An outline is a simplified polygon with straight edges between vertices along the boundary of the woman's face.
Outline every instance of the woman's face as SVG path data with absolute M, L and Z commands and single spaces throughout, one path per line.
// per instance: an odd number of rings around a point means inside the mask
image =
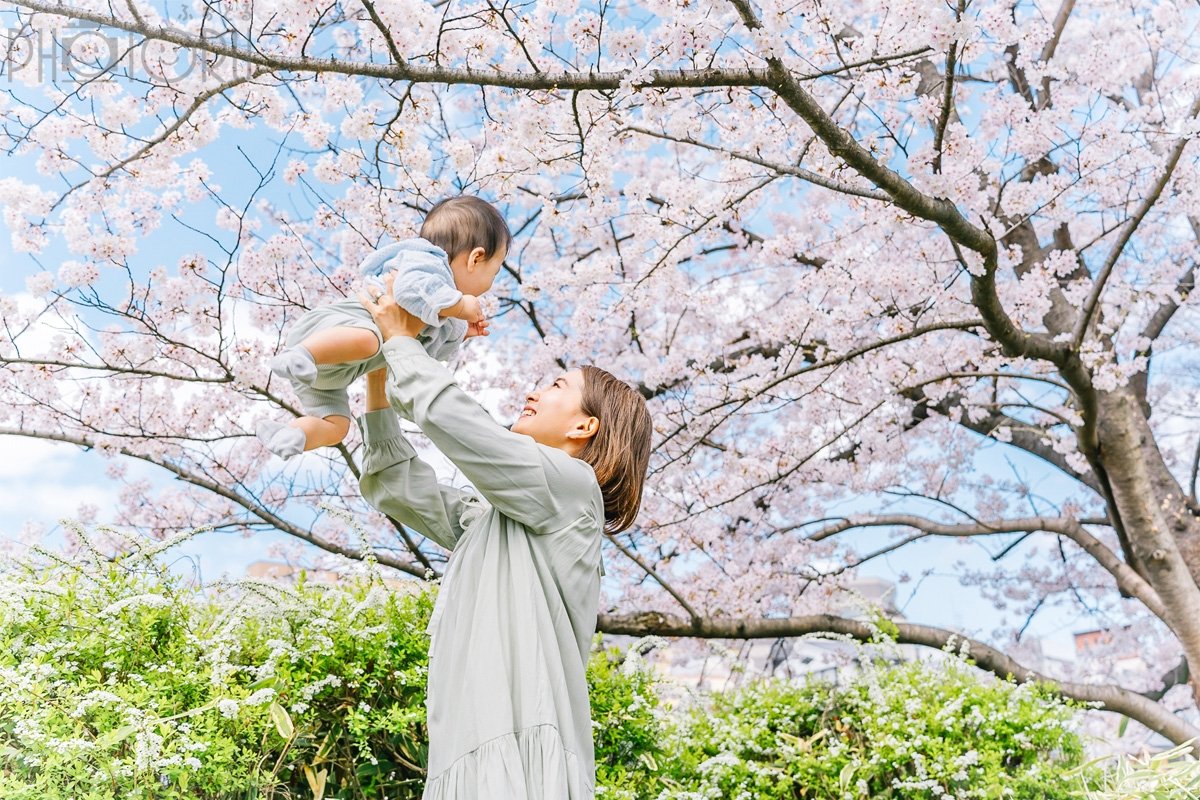
M 595 431 L 599 424 L 596 418 L 585 415 L 582 411 L 583 372 L 579 370 L 572 370 L 561 375 L 544 388 L 529 393 L 526 397 L 526 404 L 518 418 L 511 427 L 512 431 L 530 436 L 539 443 L 572 452 L 581 448 Z

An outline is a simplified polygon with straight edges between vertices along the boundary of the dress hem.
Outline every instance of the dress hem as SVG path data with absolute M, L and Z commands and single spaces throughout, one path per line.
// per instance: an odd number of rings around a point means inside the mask
M 594 796 L 594 780 L 586 781 L 580 772 L 578 755 L 565 747 L 557 726 L 551 723 L 542 723 L 491 738 L 458 757 L 425 784 L 422 800 L 461 800 L 486 797 L 497 800 L 552 799 L 557 800 L 591 800 Z

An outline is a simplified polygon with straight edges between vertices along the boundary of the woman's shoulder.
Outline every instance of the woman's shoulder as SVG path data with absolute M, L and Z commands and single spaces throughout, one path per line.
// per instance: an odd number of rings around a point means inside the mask
M 599 492 L 599 485 L 592 465 L 585 460 L 572 456 L 568 453 L 556 447 L 539 444 L 539 449 L 543 454 L 543 456 L 560 476 L 562 480 L 577 483 L 581 485 L 594 485 Z
M 592 465 L 557 448 L 540 444 L 538 448 L 542 453 L 547 467 L 547 479 L 552 482 L 551 491 L 564 507 L 563 511 L 574 510 L 575 516 L 585 514 L 603 526 L 603 500 L 599 484 Z

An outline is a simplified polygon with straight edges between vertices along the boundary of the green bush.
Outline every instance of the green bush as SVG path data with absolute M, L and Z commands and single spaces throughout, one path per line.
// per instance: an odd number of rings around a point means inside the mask
M 1081 739 L 1067 726 L 1074 709 L 1040 686 L 981 680 L 963 660 L 952 656 L 940 665 L 915 662 L 895 664 L 867 658 L 861 670 L 845 686 L 817 680 L 798 684 L 775 680 L 759 680 L 731 693 L 712 696 L 710 703 L 693 710 L 675 732 L 671 765 L 660 775 L 670 798 L 779 798 L 893 798 L 897 800 L 1014 798 L 1049 799 L 1073 797 L 1078 781 L 1067 773 L 1079 766 L 1082 755 Z
M 187 586 L 153 558 L 160 549 L 139 545 L 115 560 L 90 551 L 87 558 L 71 562 L 43 552 L 43 563 L 12 564 L 0 581 L 0 796 L 10 800 L 82 800 L 155 798 L 312 797 L 324 790 L 325 797 L 418 797 L 425 758 L 426 621 L 433 601 L 430 593 L 395 594 L 375 579 L 334 587 L 300 581 L 293 587 L 250 581 L 203 591 Z
M 595 749 L 597 796 L 614 800 L 635 800 L 656 795 L 659 785 L 656 776 L 666 752 L 663 746 L 669 727 L 668 718 L 661 712 L 654 674 L 640 661 L 641 642 L 623 652 L 620 648 L 610 648 L 593 654 L 588 667 L 588 677 Z
M 283 797 L 405 800 L 420 797 L 427 754 L 424 706 L 428 640 L 424 632 L 436 593 L 431 584 L 416 586 L 411 594 L 386 591 L 368 561 L 370 579 L 330 586 L 299 580 L 295 587 L 251 580 L 200 590 L 164 568 L 156 557 L 173 545 L 131 540 L 129 551 L 114 559 L 94 551 L 86 531 L 74 529 L 87 546 L 80 558 L 69 560 L 41 550 L 38 562 L 12 562 L 0 579 L 0 796 L 6 800 L 211 799 Z M 589 667 L 599 780 L 620 788 L 623 797 L 639 797 L 665 730 L 650 674 L 614 650 L 596 652 Z
M 333 586 L 300 581 L 295 586 L 249 581 L 198 589 L 163 567 L 157 557 L 169 547 L 130 539 L 128 551 L 116 558 L 98 554 L 80 529 L 84 556 L 70 560 L 42 551 L 39 561 L 8 563 L 0 576 L 0 793 L 7 800 L 243 800 L 322 797 L 337 800 L 406 800 L 420 796 L 427 755 L 424 698 L 427 667 L 426 625 L 434 598 L 433 586 L 416 584 L 412 593 L 389 591 L 369 560 L 365 578 Z M 1092 768 L 1080 765 L 1080 742 L 1067 723 L 1074 710 L 1040 687 L 981 680 L 967 664 L 952 656 L 942 665 L 873 663 L 868 647 L 865 667 L 848 685 L 760 681 L 730 693 L 703 697 L 691 710 L 672 709 L 639 654 L 651 639 L 626 651 L 596 649 L 588 668 L 596 751 L 597 796 L 611 800 L 698 800 L 702 798 L 962 798 L 1067 798 Z

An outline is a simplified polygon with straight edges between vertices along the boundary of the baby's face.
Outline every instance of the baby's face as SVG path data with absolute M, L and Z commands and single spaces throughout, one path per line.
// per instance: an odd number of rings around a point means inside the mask
M 466 294 L 479 296 L 490 290 L 507 254 L 505 249 L 498 250 L 490 259 L 485 258 L 483 248 L 475 248 L 469 252 L 461 254 L 450 262 L 458 289 Z

